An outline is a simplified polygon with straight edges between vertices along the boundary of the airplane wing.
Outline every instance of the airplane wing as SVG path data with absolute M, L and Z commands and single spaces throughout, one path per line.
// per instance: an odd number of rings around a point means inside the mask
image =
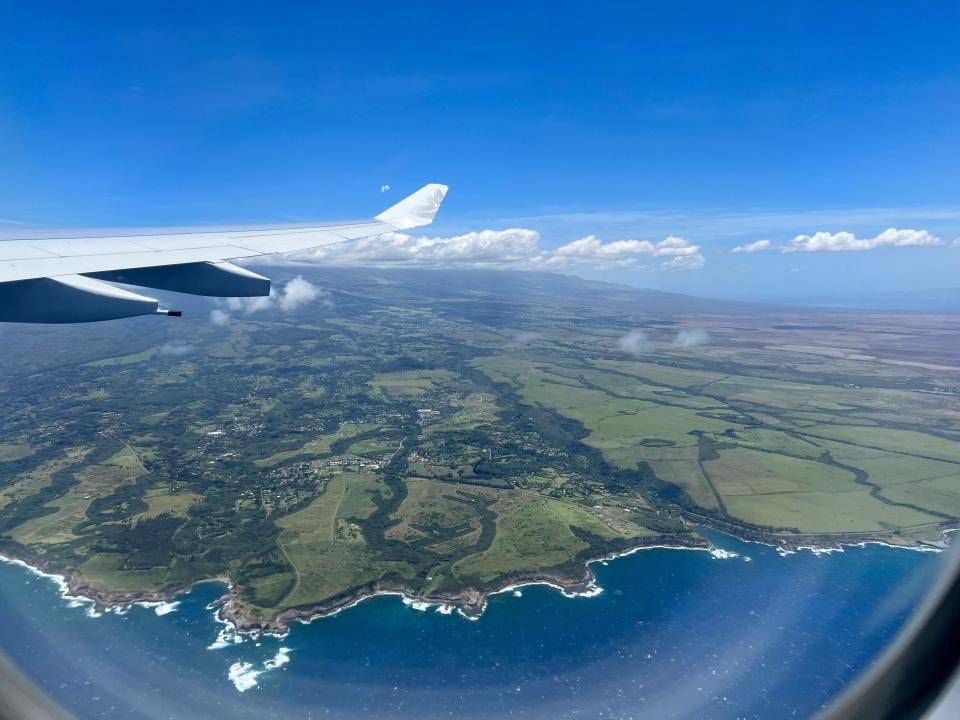
M 299 251 L 431 224 L 449 188 L 444 185 L 430 183 L 370 220 L 298 228 L 182 233 L 129 236 L 0 241 L 0 322 L 68 323 L 96 321 L 150 314 L 179 315 L 178 311 L 160 308 L 158 300 L 109 284 L 111 282 L 208 296 L 264 296 L 270 293 L 270 280 L 227 261 L 271 254 Z

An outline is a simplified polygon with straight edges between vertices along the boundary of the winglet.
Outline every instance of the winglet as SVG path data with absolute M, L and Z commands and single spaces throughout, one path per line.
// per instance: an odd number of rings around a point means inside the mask
M 448 190 L 448 186 L 440 184 L 428 184 L 378 215 L 376 219 L 394 226 L 398 229 L 408 229 L 431 224 Z

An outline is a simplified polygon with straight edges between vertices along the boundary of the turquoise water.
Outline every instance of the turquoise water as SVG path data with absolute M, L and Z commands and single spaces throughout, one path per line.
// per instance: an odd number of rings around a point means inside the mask
M 376 597 L 332 617 L 293 627 L 289 635 L 233 643 L 207 607 L 223 587 L 205 583 L 181 599 L 175 610 L 135 607 L 125 613 L 88 617 L 89 606 L 64 601 L 55 583 L 14 565 L 0 564 L 0 645 L 30 676 L 82 718 L 351 718 L 355 717 L 676 718 L 807 717 L 840 691 L 890 640 L 932 583 L 942 556 L 872 545 L 819 556 L 804 551 L 782 558 L 771 548 L 711 533 L 717 546 L 738 555 L 721 559 L 699 551 L 652 549 L 594 566 L 603 593 L 591 598 L 570 598 L 541 585 L 493 596 L 480 620 L 409 607 L 396 597 Z

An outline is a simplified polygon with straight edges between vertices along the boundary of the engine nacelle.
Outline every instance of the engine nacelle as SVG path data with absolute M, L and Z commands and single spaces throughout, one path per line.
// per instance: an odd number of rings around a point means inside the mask
M 52 278 L 30 279 L 0 284 L 0 322 L 59 323 L 76 323 L 108 320 L 167 312 L 160 310 L 158 300 L 144 296 L 80 275 L 65 275 Z

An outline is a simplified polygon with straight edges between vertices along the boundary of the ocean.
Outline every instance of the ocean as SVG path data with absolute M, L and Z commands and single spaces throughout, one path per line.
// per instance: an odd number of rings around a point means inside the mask
M 415 608 L 394 595 L 372 598 L 331 617 L 293 626 L 287 637 L 236 638 L 207 608 L 224 589 L 216 583 L 200 584 L 176 603 L 92 615 L 90 604 L 64 599 L 56 582 L 16 565 L 0 562 L 0 647 L 39 685 L 81 718 L 502 718 L 784 718 L 809 716 L 838 694 L 891 640 L 933 583 L 943 555 L 871 545 L 822 554 L 807 551 L 781 556 L 776 549 L 705 531 L 721 552 L 653 548 L 593 566 L 602 591 L 592 597 L 568 597 L 548 586 L 527 586 L 492 596 L 481 619 L 471 621 L 443 607 Z

